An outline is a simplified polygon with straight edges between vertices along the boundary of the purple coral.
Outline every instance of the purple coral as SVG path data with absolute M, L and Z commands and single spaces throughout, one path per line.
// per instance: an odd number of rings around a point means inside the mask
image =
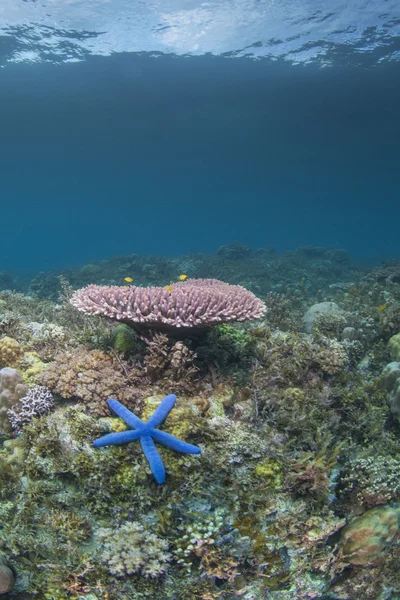
M 90 285 L 75 292 L 71 299 L 71 304 L 85 314 L 103 316 L 126 323 L 140 330 L 148 329 L 167 330 L 171 333 L 176 328 L 184 329 L 203 328 L 222 323 L 257 319 L 263 316 L 266 310 L 265 304 L 251 292 L 241 286 L 228 284 L 214 279 L 190 279 L 184 282 L 179 282 L 166 287 L 154 287 L 142 288 L 134 286 L 125 287 Z
M 13 408 L 8 411 L 8 417 L 12 427 L 15 431 L 20 432 L 25 425 L 29 424 L 33 418 L 48 414 L 54 408 L 54 401 L 53 396 L 49 389 L 43 386 L 35 386 L 34 388 L 29 390 L 24 397 L 19 400 L 19 402 L 15 404 Z

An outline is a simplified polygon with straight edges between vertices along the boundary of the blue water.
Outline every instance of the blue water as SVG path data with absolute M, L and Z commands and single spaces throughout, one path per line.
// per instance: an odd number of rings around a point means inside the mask
M 214 252 L 220 245 L 238 240 L 254 248 L 271 246 L 280 251 L 311 244 L 347 249 L 355 258 L 380 260 L 400 255 L 399 167 L 400 163 L 400 12 L 396 2 L 357 2 L 351 10 L 337 3 L 274 3 L 249 1 L 227 3 L 169 2 L 157 4 L 73 2 L 63 16 L 52 4 L 6 0 L 0 18 L 0 141 L 1 202 L 0 271 L 20 272 L 83 264 L 115 255 L 132 253 L 173 255 L 191 251 Z

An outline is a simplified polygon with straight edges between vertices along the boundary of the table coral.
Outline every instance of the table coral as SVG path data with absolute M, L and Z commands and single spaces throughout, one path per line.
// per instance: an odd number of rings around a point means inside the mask
M 86 314 L 106 317 L 129 324 L 141 332 L 151 329 L 166 331 L 170 334 L 175 333 L 181 329 L 186 333 L 221 323 L 259 319 L 266 313 L 266 305 L 251 292 L 239 285 L 231 285 L 215 279 L 189 279 L 169 286 L 142 288 L 133 286 L 105 286 L 91 285 L 75 292 L 71 299 L 71 304 L 80 311 Z

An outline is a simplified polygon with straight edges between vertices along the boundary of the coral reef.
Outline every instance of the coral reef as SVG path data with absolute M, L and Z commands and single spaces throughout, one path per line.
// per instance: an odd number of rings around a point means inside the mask
M 147 346 L 144 361 L 145 370 L 153 383 L 160 379 L 176 381 L 180 388 L 193 388 L 194 379 L 199 369 L 193 364 L 197 354 L 192 351 L 181 341 L 177 341 L 171 344 L 169 339 L 165 334 L 157 333 L 145 340 Z
M 330 316 L 334 315 L 337 319 L 340 315 L 340 308 L 336 303 L 332 302 L 321 302 L 311 306 L 304 315 L 303 320 L 306 333 L 312 333 L 315 322 L 323 316 L 329 315 Z
M 339 599 L 381 600 L 399 597 L 399 547 L 400 366 L 396 349 L 400 326 L 400 286 L 397 262 L 375 270 L 353 266 L 345 252 L 307 247 L 281 255 L 268 248 L 254 251 L 239 244 L 223 246 L 215 255 L 194 254 L 177 257 L 125 256 L 62 272 L 37 274 L 31 282 L 20 279 L 22 292 L 0 291 L 0 341 L 18 369 L 1 369 L 10 375 L 0 415 L 5 424 L 0 451 L 0 544 L 16 583 L 9 597 L 51 600 L 143 600 L 238 600 L 256 598 L 276 600 Z M 138 336 L 131 326 L 77 311 L 70 303 L 74 290 L 92 284 L 114 288 L 123 296 L 145 295 L 155 287 L 168 300 L 190 285 L 190 278 L 217 278 L 252 291 L 267 309 L 256 323 L 219 321 L 196 337 L 194 328 L 155 327 Z M 145 422 L 154 413 L 164 396 L 176 392 L 178 402 L 158 431 L 200 446 L 202 455 L 180 454 L 160 444 L 157 449 L 168 476 L 163 486 L 156 484 L 139 444 L 120 444 L 99 451 L 92 443 L 102 436 L 127 434 L 124 422 L 111 416 L 106 401 L 112 396 Z M 54 393 L 54 405 L 42 410 L 49 396 L 38 384 Z M 236 311 L 236 299 L 228 295 L 229 310 Z M 185 283 L 174 283 L 182 272 L 190 277 Z M 328 302 L 328 312 L 314 309 Z M 124 288 L 127 276 L 136 284 Z M 7 411 L 17 428 L 12 430 Z

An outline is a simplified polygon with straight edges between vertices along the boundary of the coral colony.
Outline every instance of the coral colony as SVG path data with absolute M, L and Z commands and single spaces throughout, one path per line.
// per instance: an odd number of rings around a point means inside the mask
M 153 476 L 159 484 L 165 483 L 165 469 L 161 458 L 153 442 L 157 442 L 178 452 L 189 454 L 199 454 L 201 451 L 199 447 L 185 442 L 165 432 L 156 429 L 166 418 L 176 403 L 176 395 L 168 395 L 162 401 L 148 421 L 144 423 L 135 415 L 115 399 L 108 399 L 109 408 L 116 413 L 132 430 L 116 433 L 111 433 L 100 438 L 94 441 L 93 445 L 96 447 L 125 444 L 134 441 L 139 440 L 144 453 L 149 463 Z
M 74 293 L 70 303 L 85 314 L 103 316 L 129 324 L 140 331 L 149 328 L 171 331 L 178 328 L 193 331 L 221 323 L 259 319 L 265 312 L 265 305 L 251 292 L 240 286 L 235 286 L 213 279 L 190 279 L 165 287 L 138 288 L 134 286 L 124 287 L 91 285 Z

